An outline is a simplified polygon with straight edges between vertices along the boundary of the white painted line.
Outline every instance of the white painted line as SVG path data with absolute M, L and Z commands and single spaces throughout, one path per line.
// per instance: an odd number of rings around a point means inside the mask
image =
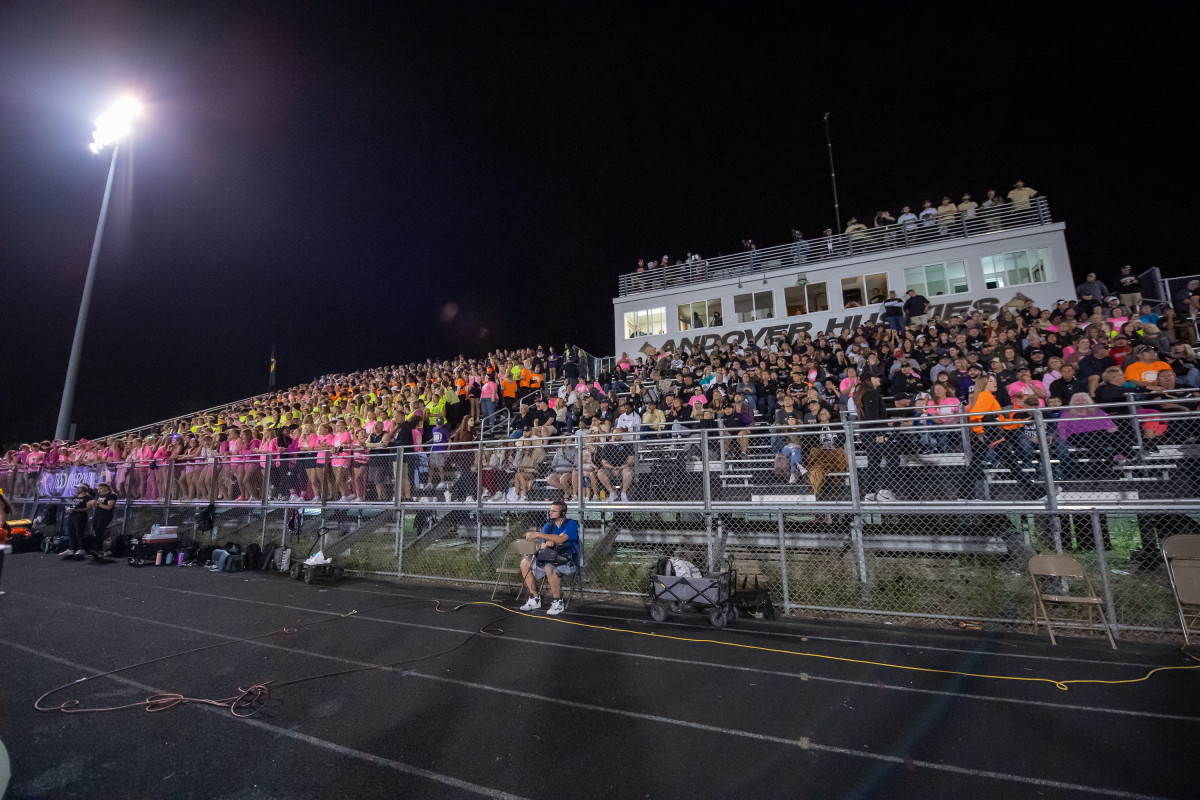
M 807 738 L 795 739 L 630 711 L 500 687 L 409 670 L 386 667 L 382 670 L 401 675 L 519 698 L 523 701 L 535 700 L 576 709 L 718 734 L 898 765 L 916 767 L 977 778 L 1005 781 L 1040 787 L 1082 792 L 1090 795 L 1133 798 L 1137 800 L 1164 800 L 1155 796 L 1002 772 L 969 768 L 818 743 Z M 490 797 L 511 799 L 515 796 L 438 773 L 405 764 L 250 718 L 234 718 L 241 722 L 344 755 Z M 27 646 L 8 641 L 0 641 L 4 645 L 99 676 L 101 671 Z M 114 674 L 104 677 L 156 694 L 164 691 Z M 203 710 L 225 716 L 225 711 L 212 706 L 200 706 Z M 335 657 L 328 658 L 365 666 L 371 664 Z
M 568 707 L 712 733 L 773 743 L 797 748 L 848 756 L 899 765 L 918 767 L 942 772 L 1018 783 L 1041 787 L 1081 792 L 1089 795 L 1134 798 L 1138 800 L 1160 800 L 1155 796 L 989 770 L 982 770 L 822 744 L 808 739 L 792 739 L 748 731 L 717 726 L 556 698 L 525 690 L 514 690 L 409 670 L 402 673 L 407 676 L 474 689 L 518 697 L 523 701 L 540 701 Z
M 1067 711 L 1138 717 L 1186 722 L 1200 722 L 1200 717 L 1156 712 L 1077 705 L 1019 698 L 1008 698 L 829 677 L 803 672 L 793 672 L 678 658 L 533 639 L 507 633 L 495 641 L 510 641 L 523 644 L 677 664 L 689 667 L 711 668 L 877 690 L 896 691 L 978 701 L 1039 707 Z M 125 619 L 236 641 L 244 638 L 56 599 L 36 597 L 40 601 L 53 603 Z M 262 640 L 243 642 L 252 645 L 360 666 L 369 666 L 372 662 L 363 662 L 299 648 L 273 644 Z M 427 630 L 468 635 L 471 631 L 457 628 L 383 619 L 361 614 L 346 618 Z M 19 591 L 10 595 L 17 597 L 35 597 Z M 336 612 L 316 611 L 321 614 L 341 617 Z
M 803 639 L 850 644 L 978 655 L 982 652 L 975 648 L 960 648 L 824 636 L 766 630 L 755 628 L 753 634 L 792 639 Z M 1116 661 L 1024 653 L 1010 653 L 998 650 L 982 653 L 989 656 L 1056 662 L 1091 664 L 1103 666 L 1154 668 L 1164 664 L 1123 661 Z M 138 587 L 192 594 L 245 603 L 261 603 L 265 602 L 170 587 L 148 585 L 106 578 L 96 578 L 103 581 Z M 364 593 L 391 597 L 417 599 L 432 602 L 438 599 L 430 596 L 342 587 L 329 587 L 328 591 Z M 590 614 L 586 612 L 570 611 L 570 617 L 588 617 L 634 623 L 643 621 L 615 615 Z M 662 625 L 691 629 L 699 627 L 683 622 L 668 621 Z M 268 579 L 253 579 L 254 582 L 271 583 L 276 582 Z M 447 604 L 467 601 L 442 601 Z M 728 632 L 736 634 L 736 630 Z
M 499 800 L 524 800 L 519 795 L 515 795 L 356 749 L 249 717 L 235 717 L 225 709 L 206 705 L 193 706 L 205 712 L 216 714 L 227 720 L 232 720 L 342 755 L 399 772 L 439 783 L 452 788 Z M 103 671 L 24 645 L 1 639 L 1 644 L 44 659 L 94 675 L 100 675 Z M 164 690 L 117 675 L 106 675 L 105 678 L 145 691 L 149 694 L 161 694 Z

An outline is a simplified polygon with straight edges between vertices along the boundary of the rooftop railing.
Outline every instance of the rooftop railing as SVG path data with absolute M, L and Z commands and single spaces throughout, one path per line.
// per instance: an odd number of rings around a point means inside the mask
M 787 269 L 802 269 L 829 266 L 833 262 L 865 255 L 988 235 L 1003 231 L 1046 225 L 1053 222 L 1046 197 L 1036 197 L 1027 205 L 1006 204 L 992 208 L 978 208 L 970 215 L 957 212 L 836 234 L 722 256 L 621 275 L 619 279 L 619 296 L 626 296 L 669 288 Z

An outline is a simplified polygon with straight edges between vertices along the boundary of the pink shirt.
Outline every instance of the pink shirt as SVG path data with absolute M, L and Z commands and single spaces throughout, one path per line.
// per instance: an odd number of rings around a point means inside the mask
M 330 444 L 335 447 L 340 446 L 348 450 L 353 440 L 352 434 L 348 431 L 340 433 L 337 433 L 331 436 Z M 331 462 L 333 466 L 345 467 L 349 465 L 349 459 L 344 453 L 333 458 Z
M 947 397 L 937 401 L 931 399 L 927 408 L 928 413 L 932 416 L 948 416 L 959 413 L 961 409 L 961 402 L 956 398 Z
M 497 398 L 498 388 L 494 380 L 489 379 L 486 383 L 483 384 L 481 391 L 481 399 L 495 400 Z

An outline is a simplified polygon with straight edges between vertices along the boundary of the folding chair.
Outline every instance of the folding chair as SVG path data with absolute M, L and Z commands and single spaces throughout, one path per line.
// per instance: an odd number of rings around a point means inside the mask
M 1052 644 L 1056 644 L 1052 621 L 1047 612 L 1045 603 L 1054 603 L 1086 606 L 1088 610 L 1088 624 L 1094 626 L 1093 612 L 1097 613 L 1112 648 L 1117 649 L 1109 623 L 1104 612 L 1101 600 L 1096 594 L 1090 580 L 1077 560 L 1066 555 L 1038 555 L 1029 559 L 1028 568 L 1035 593 L 1034 624 L 1038 624 L 1039 612 L 1046 625 Z M 1062 592 L 1044 592 L 1038 581 L 1038 577 L 1051 578 L 1069 578 L 1082 579 L 1088 594 L 1070 594 L 1064 582 Z M 1058 618 L 1060 622 L 1069 621 L 1065 618 Z
M 1175 535 L 1163 540 L 1161 547 L 1180 617 L 1185 643 L 1190 646 L 1190 632 L 1200 632 L 1200 558 L 1200 535 Z
M 523 558 L 530 556 L 535 552 L 536 546 L 534 542 L 522 538 L 510 542 L 499 565 L 496 569 L 497 576 L 491 597 L 494 601 L 496 592 L 501 584 L 502 577 L 507 574 L 514 574 L 520 580 L 521 572 L 520 565 Z M 510 557 L 516 556 L 516 566 L 508 566 Z M 518 588 L 517 599 L 519 599 L 524 586 L 523 580 Z

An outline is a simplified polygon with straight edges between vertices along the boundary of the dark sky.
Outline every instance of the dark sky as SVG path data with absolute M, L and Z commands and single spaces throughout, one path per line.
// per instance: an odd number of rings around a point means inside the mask
M 1065 218 L 1074 269 L 1110 275 L 1124 262 L 1177 274 L 1200 272 L 1192 249 L 1196 216 L 1184 195 L 1197 178 L 1196 6 L 1180 3 L 1104 16 L 1076 4 L 785 4 L 259 3 L 13 2 L 0 3 L 0 279 L 5 298 L 0 443 L 52 434 L 108 163 L 87 151 L 94 117 L 124 89 L 141 94 L 148 108 L 120 162 L 92 306 L 74 417 L 85 436 L 255 394 L 264 388 L 270 343 L 275 341 L 283 386 L 335 371 L 530 344 L 575 342 L 600 355 L 611 351 L 615 279 L 640 257 L 734 251 L 741 238 L 780 244 L 793 223 L 810 233 L 834 223 L 822 115 L 830 110 L 844 219 L 947 194 L 1007 187 L 1018 177 L 1049 196 L 1056 217 Z

